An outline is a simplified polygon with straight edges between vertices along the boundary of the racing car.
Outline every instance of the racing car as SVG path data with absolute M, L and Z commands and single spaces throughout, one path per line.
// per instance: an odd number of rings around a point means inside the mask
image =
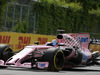
M 1 44 L 0 47 L 0 66 L 7 66 L 24 67 L 33 68 L 46 69 L 50 71 L 58 71 L 64 68 L 76 66 L 74 65 L 86 65 L 92 62 L 94 62 L 97 57 L 99 57 L 99 53 L 98 51 L 92 52 L 88 48 L 89 41 L 89 37 L 88 34 L 80 33 L 82 34 L 78 33 L 69 33 L 71 34 L 61 33 L 63 34 L 58 34 L 56 39 L 54 39 L 50 42 L 46 42 L 48 43 L 42 45 L 38 45 L 38 42 L 35 42 L 36 45 L 32 44 L 34 45 L 29 45 L 27 46 L 23 49 L 16 53 L 13 52 L 13 51 L 9 45 Z

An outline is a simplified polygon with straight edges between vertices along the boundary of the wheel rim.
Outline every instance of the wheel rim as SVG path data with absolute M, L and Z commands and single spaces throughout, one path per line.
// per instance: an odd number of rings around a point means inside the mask
M 64 56 L 62 52 L 63 51 L 59 51 L 55 54 L 54 59 L 54 64 L 55 68 L 59 70 L 63 68 L 64 62 Z

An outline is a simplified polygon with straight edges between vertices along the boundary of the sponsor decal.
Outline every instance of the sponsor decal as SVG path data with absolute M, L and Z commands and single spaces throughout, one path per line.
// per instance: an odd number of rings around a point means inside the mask
M 83 54 L 82 52 L 83 56 L 83 60 L 86 61 L 87 61 L 87 57 L 84 52 Z
M 90 36 L 88 33 L 86 33 L 80 34 L 82 33 L 78 34 L 78 41 L 80 41 L 81 46 L 86 47 L 84 48 L 88 48 Z
M 40 69 L 44 68 L 47 68 L 49 64 L 48 62 L 38 62 L 38 68 L 42 68 Z
M 16 44 L 15 48 L 18 49 L 24 48 L 25 46 L 30 44 L 31 37 L 25 37 L 19 36 L 18 40 L 18 44 Z
M 45 44 L 48 40 L 48 38 L 44 38 L 38 37 L 39 44 Z
M 46 64 L 44 63 L 39 63 L 39 67 L 46 67 Z
M 88 37 L 78 37 L 78 39 L 80 42 L 81 43 L 88 43 Z
M 3 35 L 5 36 L 0 35 L 0 43 L 4 43 L 9 44 L 11 37 L 12 36 L 7 36 Z
M 9 32 L 11 33 L 7 32 L 0 32 L 0 44 L 7 44 L 11 46 L 13 50 L 13 51 L 17 51 L 22 49 L 27 45 L 33 45 L 33 40 L 34 42 L 37 41 L 40 43 L 38 44 L 45 44 L 47 42 L 53 41 L 51 40 L 57 37 L 56 36 L 52 36 L 48 35 L 50 36 L 46 35 L 35 34 L 31 34 L 17 33 L 13 33 Z

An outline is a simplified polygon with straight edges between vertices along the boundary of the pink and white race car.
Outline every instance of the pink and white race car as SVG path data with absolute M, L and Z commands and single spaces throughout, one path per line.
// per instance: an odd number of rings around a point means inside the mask
M 76 65 L 86 65 L 91 63 L 94 62 L 97 57 L 99 57 L 99 52 L 97 51 L 92 53 L 88 48 L 89 42 L 89 34 L 87 33 L 73 33 L 67 34 L 63 33 L 65 34 L 59 34 L 57 35 L 57 39 L 55 39 L 51 42 L 47 42 L 46 44 L 42 45 L 30 45 L 25 47 L 25 48 L 14 54 L 14 53 L 11 48 L 10 46 L 3 44 L 0 45 L 0 66 L 7 66 L 24 67 L 33 68 L 46 69 L 50 71 L 58 71 L 62 69 L 63 68 L 72 67 Z

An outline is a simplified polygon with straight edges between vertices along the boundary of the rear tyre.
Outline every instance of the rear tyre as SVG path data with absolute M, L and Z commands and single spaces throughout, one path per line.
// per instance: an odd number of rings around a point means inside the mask
M 64 65 L 64 55 L 62 51 L 57 48 L 51 48 L 47 50 L 44 54 L 44 60 L 49 62 L 49 65 L 47 70 L 50 71 L 58 71 L 62 69 Z
M 7 60 L 8 59 L 12 56 L 13 56 L 13 52 L 10 46 L 5 44 L 0 44 L 0 59 L 2 59 L 5 63 Z

